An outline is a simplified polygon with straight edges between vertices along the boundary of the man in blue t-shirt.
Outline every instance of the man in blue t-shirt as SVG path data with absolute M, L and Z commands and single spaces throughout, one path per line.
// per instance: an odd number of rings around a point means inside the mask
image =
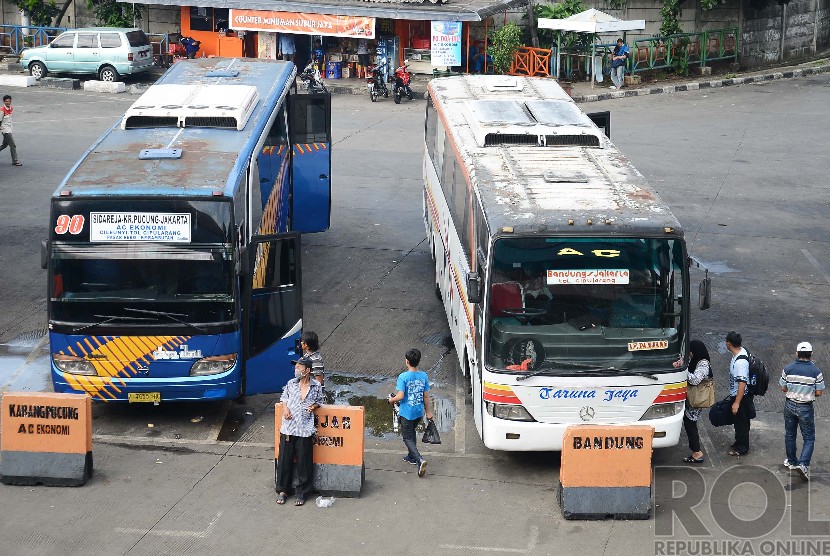
M 402 458 L 406 462 L 418 466 L 418 477 L 424 477 L 427 463 L 421 456 L 417 448 L 416 431 L 417 424 L 426 413 L 427 419 L 432 419 L 431 405 L 429 393 L 429 381 L 426 373 L 417 369 L 421 358 L 420 350 L 412 348 L 405 355 L 406 371 L 400 374 L 397 380 L 396 393 L 388 398 L 390 405 L 400 401 L 399 417 L 401 431 L 404 443 L 408 450 L 408 454 Z

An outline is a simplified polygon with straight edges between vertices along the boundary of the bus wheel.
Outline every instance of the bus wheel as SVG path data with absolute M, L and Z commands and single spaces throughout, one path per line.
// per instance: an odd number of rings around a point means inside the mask
M 439 301 L 443 301 L 440 285 L 438 271 L 437 266 L 436 264 L 435 271 L 435 294 L 437 298 Z

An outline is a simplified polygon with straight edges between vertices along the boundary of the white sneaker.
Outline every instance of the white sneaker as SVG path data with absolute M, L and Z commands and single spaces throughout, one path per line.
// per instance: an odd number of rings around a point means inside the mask
M 422 458 L 418 463 L 418 477 L 424 477 L 424 476 L 426 472 L 427 461 Z
M 783 463 L 783 466 L 787 468 L 792 471 L 796 470 L 797 466 L 796 464 L 792 464 L 788 458 L 786 458 Z
M 613 85 L 609 86 L 610 87 L 608 88 L 613 90 L 617 89 L 617 87 Z
M 795 467 L 795 469 L 801 478 L 805 481 L 809 481 L 809 467 L 808 467 L 804 465 L 799 465 Z

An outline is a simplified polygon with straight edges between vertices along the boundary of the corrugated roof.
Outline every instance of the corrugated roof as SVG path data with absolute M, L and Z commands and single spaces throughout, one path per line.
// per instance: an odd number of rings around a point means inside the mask
M 528 0 L 210 0 L 210 7 L 217 8 L 247 9 L 256 10 L 372 17 L 393 19 L 452 21 L 481 21 L 485 18 L 508 10 L 526 5 Z M 155 5 L 184 6 L 193 6 L 193 0 L 152 0 L 144 4 Z

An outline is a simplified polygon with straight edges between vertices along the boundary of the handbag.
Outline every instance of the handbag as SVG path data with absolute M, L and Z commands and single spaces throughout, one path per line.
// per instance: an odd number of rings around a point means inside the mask
M 434 422 L 434 420 L 430 418 L 431 419 L 427 419 L 425 431 L 422 440 L 423 443 L 436 444 L 441 444 L 440 436 L 438 432 L 437 427 Z
M 734 416 L 731 411 L 732 401 L 730 397 L 724 399 L 719 401 L 712 405 L 709 411 L 709 420 L 713 427 L 719 427 L 734 424 Z
M 713 379 L 705 378 L 697 385 L 688 384 L 687 389 L 687 397 L 690 407 L 696 409 L 708 408 L 713 406 L 715 402 L 715 388 Z

